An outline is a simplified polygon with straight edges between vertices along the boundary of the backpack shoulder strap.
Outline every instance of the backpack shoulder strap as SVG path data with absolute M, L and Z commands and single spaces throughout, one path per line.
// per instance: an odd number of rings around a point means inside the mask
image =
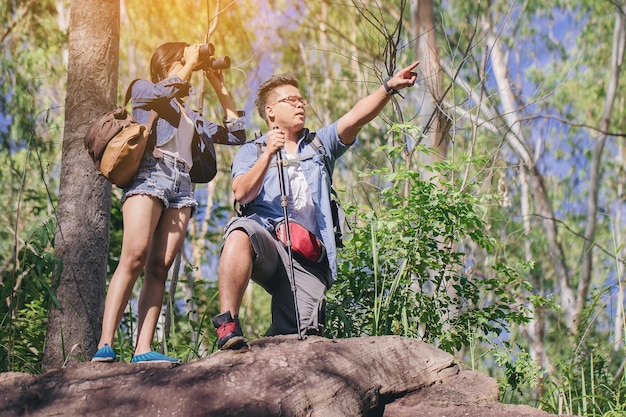
M 148 119 L 145 125 L 149 133 L 148 141 L 147 145 L 147 149 L 154 149 L 156 142 L 156 138 L 153 131 L 154 125 L 158 118 L 158 114 L 155 109 L 151 109 L 149 115 Z M 125 109 L 132 96 L 132 88 L 139 78 L 132 80 L 127 89 L 123 105 Z
M 133 85 L 140 79 L 134 79 L 129 85 L 127 89 L 124 101 L 123 107 L 126 107 L 132 96 L 132 89 Z
M 256 142 L 257 154 L 257 159 L 260 157 L 263 152 L 263 148 L 267 145 L 265 143 L 261 142 Z
M 263 152 L 263 148 L 266 144 L 263 142 L 255 142 L 257 149 L 257 159 L 260 157 Z M 258 130 L 254 132 L 254 134 L 255 140 L 260 138 L 262 135 L 261 131 L 259 130 Z
M 237 216 L 240 217 L 247 215 L 247 211 L 248 205 L 239 203 L 236 199 L 233 202 L 233 208 Z M 263 142 L 255 142 L 257 150 L 257 160 L 263 152 L 263 148 L 266 144 Z M 258 130 L 254 132 L 254 136 L 255 140 L 262 136 L 261 132 Z
M 152 130 L 155 122 L 158 118 L 158 114 L 155 109 L 151 109 L 148 119 L 146 123 L 147 130 Z M 125 109 L 132 96 L 132 88 L 137 81 L 139 81 L 139 78 L 132 80 L 129 85 L 126 92 L 125 98 L 123 104 L 123 106 Z
M 332 173 L 330 165 L 330 160 L 325 148 L 323 144 L 314 131 L 308 134 L 306 139 L 307 143 L 316 150 L 316 152 L 322 156 L 325 168 L 332 184 Z
M 315 149 L 323 158 L 324 165 L 327 173 L 330 180 L 331 210 L 335 237 L 335 241 L 337 248 L 343 248 L 343 225 L 346 225 L 350 230 L 350 227 L 347 221 L 345 212 L 341 205 L 337 192 L 332 185 L 333 179 L 330 163 L 330 159 L 323 144 L 314 131 L 308 135 L 306 139 L 309 145 Z

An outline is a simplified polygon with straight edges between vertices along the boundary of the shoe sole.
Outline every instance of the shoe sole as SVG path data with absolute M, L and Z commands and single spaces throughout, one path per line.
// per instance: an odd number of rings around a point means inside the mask
M 236 354 L 248 352 L 250 350 L 250 346 L 246 343 L 244 342 L 240 347 L 231 349 L 229 351 Z
M 179 364 L 182 362 L 178 361 L 176 362 L 164 360 L 150 360 L 148 361 L 138 361 L 132 362 L 130 363 L 136 364 L 155 363 L 162 363 Z
M 244 347 L 247 347 L 247 344 L 242 336 L 235 336 L 228 340 L 220 349 L 221 350 L 238 350 Z
M 98 363 L 105 363 L 114 362 L 115 359 L 113 358 L 93 358 L 92 357 L 91 362 Z

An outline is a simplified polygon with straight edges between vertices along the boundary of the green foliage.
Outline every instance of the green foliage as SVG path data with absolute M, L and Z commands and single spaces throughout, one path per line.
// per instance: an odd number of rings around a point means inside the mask
M 217 309 L 217 282 L 198 281 L 193 283 L 194 291 L 191 299 L 182 299 L 182 291 L 174 298 L 181 301 L 176 308 L 172 309 L 174 316 L 172 323 L 176 323 L 168 340 L 157 341 L 160 349 L 163 345 L 163 350 L 183 359 L 185 362 L 202 357 L 216 350 L 217 346 L 217 338 L 211 322 L 212 316 L 218 313 Z M 179 282 L 179 289 L 189 283 L 185 278 Z M 195 305 L 196 311 L 190 311 L 188 305 Z M 187 305 L 183 309 L 183 303 Z
M 59 305 L 54 293 L 54 283 L 58 281 L 61 270 L 60 261 L 52 254 L 55 224 L 54 220 L 48 220 L 45 224 L 35 229 L 30 235 L 29 239 L 17 251 L 17 256 L 13 263 L 2 270 L 0 286 L 1 295 L 0 312 L 0 371 L 16 371 L 39 372 L 45 339 L 47 313 L 51 302 Z
M 328 335 L 335 337 L 393 334 L 420 338 L 450 352 L 469 346 L 478 334 L 500 334 L 512 324 L 527 323 L 530 319 L 526 306 L 517 306 L 513 294 L 526 289 L 528 284 L 521 280 L 519 273 L 511 266 L 493 264 L 491 276 L 476 276 L 471 274 L 473 261 L 462 249 L 471 243 L 479 246 L 485 253 L 492 253 L 495 242 L 485 232 L 484 211 L 480 201 L 470 195 L 453 189 L 452 184 L 444 180 L 438 185 L 433 182 L 420 180 L 418 172 L 406 169 L 391 172 L 385 168 L 371 174 L 382 177 L 388 185 L 380 191 L 380 199 L 372 212 L 353 206 L 347 206 L 348 215 L 357 218 L 357 225 L 352 236 L 340 254 L 339 279 L 329 293 L 328 312 Z M 442 171 L 447 167 L 439 165 L 434 169 Z M 393 154 L 398 149 L 394 148 L 388 151 Z M 408 194 L 405 186 L 408 182 Z
M 496 363 L 499 367 L 504 369 L 504 374 L 500 386 L 503 393 L 508 389 L 518 392 L 523 395 L 522 387 L 533 387 L 537 385 L 542 375 L 542 369 L 530 356 L 530 354 L 518 345 L 512 346 L 511 343 L 504 341 L 501 345 L 495 346 L 492 351 Z
M 624 364 L 623 345 L 619 350 L 607 343 L 607 336 L 601 333 L 588 331 L 594 327 L 594 322 L 606 307 L 604 298 L 608 292 L 606 288 L 595 290 L 591 296 L 578 322 L 579 330 L 576 339 L 562 345 L 556 362 L 555 368 L 543 383 L 544 394 L 539 404 L 547 411 L 588 416 L 626 416 L 626 377 L 624 373 Z
M 111 210 L 109 228 L 109 248 L 107 262 L 107 274 L 110 278 L 114 272 L 119 260 L 123 238 L 123 219 L 121 203 L 121 190 L 114 187 L 111 205 Z
M 0 147 L 6 150 L 24 147 L 29 137 L 40 111 L 48 112 L 59 104 L 50 100 L 50 96 L 40 93 L 44 85 L 56 86 L 62 84 L 60 78 L 65 69 L 62 60 L 61 47 L 66 40 L 66 34 L 59 29 L 57 18 L 57 6 L 66 3 L 49 0 L 34 1 L 19 0 L 0 3 L 0 21 L 2 29 L 0 39 L 0 110 Z
M 611 376 L 609 367 L 603 357 L 596 357 L 592 352 L 588 356 L 580 357 L 568 362 L 560 362 L 553 373 L 557 378 L 547 380 L 544 384 L 545 393 L 541 398 L 540 407 L 551 413 L 568 414 L 598 417 L 626 417 L 626 378 L 623 373 L 620 378 L 616 380 Z
M 42 0 L 37 2 L 18 0 L 0 4 L 0 134 L 0 291 L 2 298 L 0 307 L 0 370 L 38 372 L 43 351 L 47 314 L 50 302 L 54 302 L 54 279 L 60 272 L 60 264 L 53 254 L 54 225 L 53 208 L 55 200 L 55 157 L 58 151 L 56 144 L 61 142 L 55 136 L 61 123 L 57 90 L 64 85 L 65 66 L 62 61 L 61 48 L 67 38 L 58 25 L 57 6 L 62 7 L 67 1 Z

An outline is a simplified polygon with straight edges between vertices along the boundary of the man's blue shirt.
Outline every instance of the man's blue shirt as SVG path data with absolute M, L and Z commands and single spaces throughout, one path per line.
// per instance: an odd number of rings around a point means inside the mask
M 349 146 L 341 143 L 337 131 L 337 122 L 316 131 L 315 133 L 323 145 L 328 156 L 330 173 L 326 172 L 323 156 L 307 142 L 308 129 L 304 129 L 298 143 L 298 159 L 307 182 L 314 206 L 317 226 L 317 230 L 312 230 L 324 243 L 333 280 L 337 278 L 337 267 L 336 263 L 337 253 L 332 217 L 331 204 L 331 176 L 337 159 L 346 152 Z M 275 155 L 264 178 L 263 186 L 258 196 L 246 206 L 246 214 L 270 229 L 273 224 L 283 219 L 283 211 L 280 200 L 281 191 Z M 246 173 L 258 161 L 259 151 L 257 143 L 266 143 L 266 134 L 259 138 L 244 145 L 237 152 L 232 165 L 232 179 Z M 286 185 L 286 194 L 290 188 Z

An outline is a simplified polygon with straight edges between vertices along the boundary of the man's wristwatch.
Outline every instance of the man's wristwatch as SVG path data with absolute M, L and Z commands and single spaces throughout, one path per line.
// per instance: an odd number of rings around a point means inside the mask
M 388 77 L 383 80 L 383 85 L 388 95 L 400 94 L 399 93 L 399 91 L 392 88 L 388 85 L 388 81 L 392 78 L 390 77 Z

